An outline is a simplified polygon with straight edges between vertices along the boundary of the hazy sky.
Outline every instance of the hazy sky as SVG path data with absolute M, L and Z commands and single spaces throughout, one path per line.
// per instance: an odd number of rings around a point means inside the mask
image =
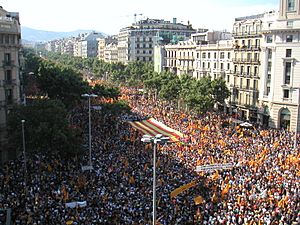
M 173 17 L 176 17 L 178 22 L 186 23 L 190 21 L 194 28 L 206 28 L 214 30 L 231 30 L 235 17 L 247 16 L 262 13 L 266 11 L 275 10 L 279 10 L 279 0 L 180 0 L 85 0 L 81 1 L 77 0 L 1 0 L 1 4 L 4 9 L 11 12 L 20 12 L 20 17 L 21 25 L 37 29 L 53 31 L 73 31 L 79 29 L 91 29 L 109 34 L 117 34 L 121 28 L 131 25 L 134 21 L 134 14 L 144 14 L 141 16 L 139 15 L 135 18 L 147 18 L 163 19 L 171 21 Z

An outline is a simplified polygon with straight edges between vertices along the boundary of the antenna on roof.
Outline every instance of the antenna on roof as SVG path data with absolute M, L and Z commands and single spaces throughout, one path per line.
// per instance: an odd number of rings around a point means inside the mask
M 142 16 L 144 14 L 140 13 L 140 14 L 135 13 L 134 16 L 134 23 L 138 22 L 136 20 L 137 16 Z

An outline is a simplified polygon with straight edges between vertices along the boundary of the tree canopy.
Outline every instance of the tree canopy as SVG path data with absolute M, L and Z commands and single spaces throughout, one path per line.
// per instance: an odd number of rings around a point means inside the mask
M 22 140 L 21 120 L 25 120 L 24 127 L 25 127 L 26 149 L 29 152 L 33 151 L 50 153 L 48 152 L 57 152 L 63 155 L 68 154 L 76 154 L 80 152 L 82 145 L 81 130 L 78 128 L 70 127 L 67 118 L 67 112 L 65 106 L 61 101 L 57 100 L 42 99 L 33 101 L 32 103 L 26 106 L 20 105 L 15 107 L 8 116 L 9 145 L 15 149 L 22 149 L 21 142 L 15 140 Z

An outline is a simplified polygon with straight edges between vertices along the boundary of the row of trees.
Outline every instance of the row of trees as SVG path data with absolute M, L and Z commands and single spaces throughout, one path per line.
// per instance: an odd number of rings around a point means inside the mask
M 168 72 L 164 72 L 160 74 L 154 73 L 151 77 L 144 82 L 145 87 L 149 94 L 155 98 L 159 97 L 174 104 L 179 104 L 183 102 L 189 109 L 198 112 L 205 112 L 212 109 L 216 103 L 223 104 L 225 99 L 229 97 L 230 93 L 226 85 L 225 81 L 221 78 L 219 78 L 211 81 L 210 77 L 204 77 L 198 80 L 188 75 L 183 75 L 180 77 Z
M 25 120 L 26 146 L 28 151 L 58 152 L 63 155 L 76 154 L 83 152 L 83 131 L 78 127 L 70 125 L 70 118 L 75 108 L 81 101 L 87 101 L 80 96 L 85 93 L 94 93 L 101 97 L 118 99 L 120 93 L 119 88 L 111 85 L 97 85 L 93 87 L 89 86 L 88 82 L 84 81 L 80 71 L 60 63 L 38 57 L 29 49 L 25 49 L 24 54 L 25 62 L 24 75 L 24 82 L 25 92 L 27 96 L 27 106 L 22 105 L 16 106 L 10 111 L 8 119 L 9 148 L 14 149 L 22 149 L 21 142 L 15 140 L 22 140 L 21 133 L 21 120 Z M 117 115 L 124 110 L 128 111 L 129 108 L 126 102 L 117 102 L 113 104 L 103 104 L 101 112 L 103 114 Z
M 153 65 L 150 63 L 145 63 L 140 61 L 130 62 L 127 66 L 120 63 L 106 63 L 95 58 L 91 58 L 83 59 L 66 55 L 60 55 L 53 53 L 48 53 L 48 57 L 73 66 L 79 69 L 89 68 L 90 71 L 98 78 L 104 78 L 109 80 L 114 83 L 142 87 L 146 90 L 148 94 L 154 96 L 154 98 L 160 98 L 180 106 L 184 105 L 191 110 L 194 110 L 198 112 L 205 112 L 212 109 L 216 103 L 223 104 L 225 99 L 229 97 L 230 93 L 224 80 L 220 78 L 213 80 L 209 77 L 204 77 L 198 80 L 188 75 L 183 75 L 180 77 L 172 73 L 168 72 L 157 73 L 153 71 Z M 83 61 L 80 65 L 79 61 Z

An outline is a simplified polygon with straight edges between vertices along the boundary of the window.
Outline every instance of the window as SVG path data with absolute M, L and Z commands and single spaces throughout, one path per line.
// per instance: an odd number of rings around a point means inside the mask
M 210 62 L 208 62 L 207 67 L 210 68 Z
M 287 35 L 286 38 L 286 42 L 293 42 L 293 35 Z
M 284 84 L 290 84 L 291 74 L 291 62 L 286 62 L 285 65 L 285 73 L 284 80 Z
M 268 43 L 272 43 L 273 42 L 273 38 L 272 35 L 268 35 L 266 38 L 266 42 Z
M 293 21 L 287 21 L 287 27 L 291 28 L 292 26 L 293 28 Z
M 230 52 L 228 52 L 227 57 L 229 60 L 230 58 Z
M 208 55 L 208 59 L 210 59 L 211 53 L 209 51 Z
M 287 6 L 288 10 L 289 11 L 295 11 L 295 0 L 289 0 L 287 1 L 288 7 Z
M 206 58 L 206 53 L 204 51 L 202 54 L 202 58 L 206 59 L 204 58 Z
M 292 53 L 292 49 L 286 49 L 286 57 L 291 57 Z
M 230 70 L 230 63 L 227 63 L 227 70 Z
M 259 81 L 255 80 L 253 82 L 253 88 L 255 91 L 258 87 L 258 82 Z
M 230 81 L 230 77 L 231 76 L 227 75 L 227 83 L 231 82 Z
M 240 88 L 242 88 L 243 82 L 243 78 L 240 78 Z
M 7 81 L 11 81 L 12 79 L 12 75 L 11 70 L 6 70 L 5 73 L 5 80 Z
M 247 75 L 250 75 L 251 71 L 251 67 L 249 66 L 247 66 Z
M 226 53 L 222 52 L 220 54 L 220 59 L 224 59 L 225 58 L 225 54 Z
M 199 53 L 197 53 L 197 58 L 199 58 Z
M 283 98 L 289 98 L 289 90 L 283 90 Z
M 257 76 L 258 74 L 258 67 L 256 65 L 254 68 L 254 75 Z
M 214 55 L 214 59 L 218 58 L 217 57 L 217 53 L 215 51 Z
M 214 69 L 218 68 L 217 67 L 217 64 L 215 62 L 214 64 Z
M 234 68 L 234 73 L 237 73 L 237 65 L 235 65 Z
M 5 35 L 5 44 L 9 44 L 9 35 Z
M 5 53 L 4 57 L 4 61 L 7 63 L 11 61 L 11 54 L 9 53 Z
M 224 66 L 223 63 L 220 63 L 220 69 L 223 70 L 224 70 Z
M 13 99 L 13 93 L 12 89 L 6 89 L 5 92 L 6 99 L 7 103 L 11 104 Z
M 250 79 L 247 79 L 246 82 L 246 89 L 249 89 L 250 87 Z

